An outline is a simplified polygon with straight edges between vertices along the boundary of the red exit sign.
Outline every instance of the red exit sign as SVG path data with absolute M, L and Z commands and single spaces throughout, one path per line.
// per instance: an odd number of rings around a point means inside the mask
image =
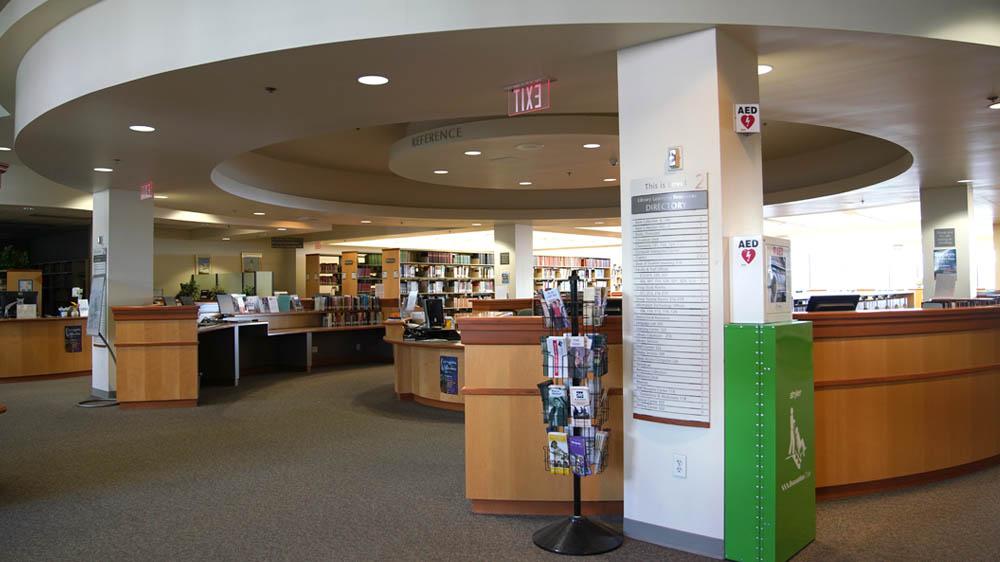
M 540 79 L 515 85 L 508 89 L 508 116 L 512 116 L 551 109 L 551 79 Z

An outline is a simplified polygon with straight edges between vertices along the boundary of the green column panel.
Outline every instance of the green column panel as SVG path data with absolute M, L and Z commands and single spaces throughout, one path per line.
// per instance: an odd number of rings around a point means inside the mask
M 785 561 L 815 539 L 815 479 L 814 402 L 811 323 L 795 321 L 769 324 L 729 324 L 725 329 L 725 557 L 737 561 Z

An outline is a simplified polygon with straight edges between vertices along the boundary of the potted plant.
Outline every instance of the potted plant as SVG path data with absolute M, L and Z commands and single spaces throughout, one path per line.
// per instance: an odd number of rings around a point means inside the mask
M 199 298 L 199 288 L 194 275 L 192 274 L 188 283 L 180 283 L 180 290 L 175 297 L 179 299 L 186 296 L 195 299 Z

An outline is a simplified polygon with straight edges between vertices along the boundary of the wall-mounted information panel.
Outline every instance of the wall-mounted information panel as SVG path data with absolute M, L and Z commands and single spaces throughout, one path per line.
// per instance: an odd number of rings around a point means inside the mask
M 632 328 L 633 418 L 682 425 L 709 427 L 710 414 L 709 235 L 709 203 L 707 190 L 672 184 L 665 178 L 634 179 L 630 190 L 632 242 L 632 267 L 634 274 Z

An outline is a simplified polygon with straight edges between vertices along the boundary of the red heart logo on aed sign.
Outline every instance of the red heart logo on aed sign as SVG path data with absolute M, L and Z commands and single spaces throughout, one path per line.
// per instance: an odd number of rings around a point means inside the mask
M 756 255 L 756 251 L 753 249 L 744 249 L 741 253 L 741 258 L 747 263 L 745 264 L 750 264 L 754 259 Z
M 740 121 L 744 128 L 747 129 L 753 128 L 752 127 L 755 122 L 755 117 L 752 115 L 745 114 L 740 117 Z

